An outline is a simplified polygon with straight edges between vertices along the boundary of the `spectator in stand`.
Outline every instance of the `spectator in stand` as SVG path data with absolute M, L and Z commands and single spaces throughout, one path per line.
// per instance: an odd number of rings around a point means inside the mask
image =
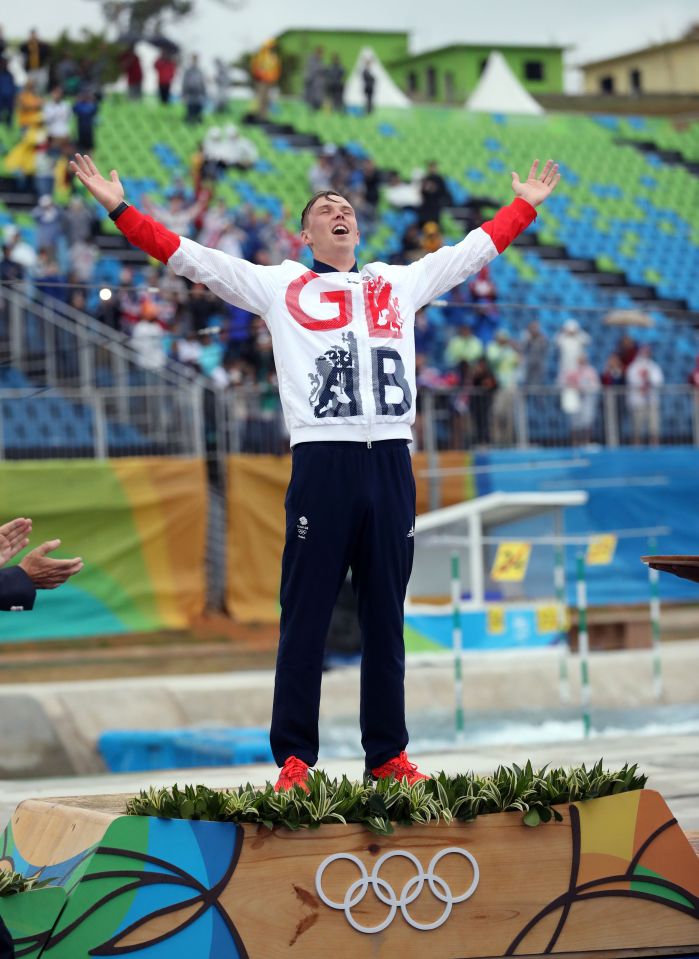
M 46 195 L 53 196 L 55 188 L 55 170 L 58 153 L 53 140 L 45 135 L 44 131 L 37 131 L 34 159 L 35 163 L 35 186 L 36 192 L 39 197 Z
M 12 224 L 5 228 L 3 236 L 7 256 L 10 261 L 20 266 L 25 274 L 33 272 L 36 266 L 38 258 L 37 252 L 35 246 L 26 242 L 22 237 L 16 225 Z
M 11 258 L 11 247 L 3 241 L 0 262 L 0 284 L 12 286 L 15 285 L 19 286 L 24 277 L 24 267 L 19 263 L 14 262 Z
M 639 350 L 638 344 L 630 334 L 625 332 L 620 338 L 615 351 L 625 372 L 631 363 L 635 360 L 638 354 Z
M 326 83 L 327 91 L 333 111 L 343 113 L 345 108 L 344 105 L 344 95 L 346 72 L 338 54 L 333 54 L 326 75 Z
M 61 211 L 54 202 L 50 194 L 40 196 L 37 206 L 31 211 L 37 227 L 36 234 L 36 243 L 38 248 L 50 251 L 55 255 L 59 249 L 59 244 L 64 238 L 64 232 Z
M 202 204 L 199 200 L 193 204 L 187 205 L 185 196 L 178 191 L 170 197 L 167 207 L 161 207 L 154 204 L 148 199 L 144 200 L 144 209 L 151 215 L 157 218 L 169 229 L 181 236 L 192 236 L 194 232 L 194 221 L 202 210 Z
M 158 319 L 157 305 L 146 299 L 141 305 L 141 318 L 135 324 L 131 332 L 131 346 L 137 355 L 137 362 L 144 370 L 158 370 L 164 368 L 167 361 L 167 357 L 164 347 L 165 332 Z
M 590 337 L 580 326 L 575 318 L 569 318 L 564 323 L 560 331 L 556 334 L 555 340 L 559 353 L 558 381 L 561 386 L 568 372 L 577 373 L 580 365 L 579 360 L 590 341 Z
M 63 225 L 69 245 L 78 242 L 88 242 L 98 233 L 98 222 L 93 209 L 87 205 L 81 195 L 75 194 L 70 200 L 64 211 Z
M 28 79 L 16 99 L 17 119 L 19 127 L 22 132 L 41 125 L 43 121 L 43 101 L 37 91 L 36 82 L 32 79 Z
M 544 385 L 546 376 L 546 366 L 549 344 L 547 337 L 542 332 L 539 321 L 531 320 L 522 336 L 519 349 L 522 360 L 522 375 L 521 382 L 527 387 Z
M 77 146 L 80 151 L 90 153 L 94 150 L 95 144 L 94 130 L 97 118 L 98 106 L 94 94 L 87 88 L 82 88 L 73 106 L 73 111 L 76 117 L 77 125 Z
M 332 187 L 333 167 L 332 156 L 327 147 L 317 156 L 315 163 L 309 168 L 308 175 L 309 184 L 313 193 L 330 190 Z
M 251 140 L 240 135 L 237 127 L 233 124 L 229 124 L 223 130 L 216 126 L 209 128 L 202 144 L 206 171 L 213 171 L 217 174 L 231 167 L 242 170 L 250 169 L 257 162 L 258 156 L 257 148 Z
M 216 248 L 220 237 L 229 224 L 230 219 L 226 203 L 222 200 L 220 200 L 208 207 L 202 218 L 202 223 L 198 238 L 198 242 L 207 247 Z
M 418 213 L 418 222 L 421 226 L 428 222 L 433 221 L 439 225 L 441 221 L 441 214 L 443 209 L 452 204 L 452 198 L 446 182 L 438 170 L 437 162 L 431 161 L 428 165 L 427 171 L 420 184 L 421 203 Z
M 142 95 L 143 71 L 140 59 L 133 45 L 122 55 L 122 69 L 126 76 L 127 83 L 128 95 L 131 99 L 140 99 Z
M 424 254 L 422 243 L 422 235 L 420 230 L 416 223 L 410 223 L 404 231 L 401 241 L 400 261 L 412 262 L 421 258 Z
M 497 380 L 485 356 L 481 356 L 475 360 L 471 370 L 470 377 L 471 392 L 469 402 L 474 431 L 476 445 L 489 445 L 491 440 L 491 408 L 494 394 L 497 390 Z
M 562 380 L 561 407 L 568 417 L 571 434 L 572 444 L 588 444 L 591 439 L 591 432 L 597 411 L 600 388 L 600 380 L 596 371 L 589 362 L 585 352 L 580 352 L 577 357 L 577 366 L 566 371 Z
M 40 248 L 35 264 L 31 272 L 31 277 L 35 285 L 36 291 L 63 301 L 67 299 L 66 279 L 52 251 L 48 249 Z
M 243 254 L 242 239 L 241 232 L 234 223 L 229 220 L 226 223 L 221 232 L 215 245 L 216 248 L 230 256 L 242 258 Z
M 24 68 L 27 74 L 27 78 L 34 83 L 38 92 L 42 93 L 47 89 L 48 81 L 50 55 L 51 49 L 49 44 L 39 39 L 36 29 L 31 29 L 28 40 L 19 47 L 22 55 Z
M 416 213 L 420 203 L 420 195 L 419 186 L 416 181 L 406 182 L 402 181 L 397 172 L 393 171 L 389 173 L 387 183 L 384 190 L 384 194 L 387 201 L 391 206 L 397 209 L 412 211 Z
M 422 232 L 421 243 L 423 254 L 427 254 L 435 252 L 440 249 L 444 244 L 443 237 L 438 223 L 430 221 L 423 225 Z
M 462 322 L 460 328 L 448 341 L 445 353 L 445 360 L 450 368 L 457 369 L 460 363 L 465 362 L 471 366 L 479 359 L 484 356 L 484 350 L 482 342 L 475 336 L 471 327 L 468 323 Z
M 162 104 L 166 105 L 170 103 L 171 95 L 171 87 L 177 71 L 177 64 L 174 55 L 165 49 L 155 61 L 154 66 L 157 76 L 159 97 Z
M 514 441 L 514 410 L 517 391 L 517 383 L 520 358 L 508 331 L 501 328 L 497 332 L 494 340 L 486 347 L 486 357 L 497 382 L 497 389 L 493 401 L 492 416 L 495 442 L 500 445 L 511 445 Z
M 660 389 L 664 383 L 664 376 L 659 364 L 652 359 L 650 345 L 644 344 L 638 350 L 637 356 L 626 369 L 627 406 L 631 414 L 633 439 L 634 444 L 638 445 L 643 438 L 653 445 L 658 445 L 660 436 Z
M 624 385 L 625 381 L 625 370 L 622 362 L 616 353 L 611 353 L 608 357 L 601 375 L 601 382 L 604 387 L 620 387 Z
M 219 58 L 214 58 L 214 84 L 215 90 L 213 106 L 214 112 L 218 114 L 227 112 L 229 103 L 230 90 L 232 83 L 230 69 L 229 65 Z
M 250 69 L 255 88 L 257 100 L 257 116 L 262 119 L 267 117 L 271 99 L 278 87 L 281 77 L 281 60 L 276 48 L 276 42 L 273 38 L 265 42 L 260 49 L 251 59 Z
M 182 98 L 185 104 L 185 122 L 192 125 L 200 122 L 206 100 L 207 93 L 205 77 L 199 63 L 198 54 L 193 54 L 188 65 L 185 70 L 182 79 Z
M 367 55 L 364 60 L 361 76 L 365 101 L 365 111 L 367 115 L 372 113 L 374 108 L 374 99 L 376 83 L 376 73 L 372 70 L 373 62 L 373 56 Z
M 494 302 L 497 298 L 497 291 L 495 285 L 490 276 L 489 266 L 485 265 L 473 279 L 467 283 L 474 303 L 489 303 Z
M 63 55 L 53 69 L 54 81 L 56 85 L 61 87 L 66 95 L 73 96 L 77 94 L 83 81 L 78 63 L 69 55 Z
M 422 308 L 416 312 L 414 321 L 415 341 L 415 348 L 416 354 L 423 354 L 427 362 L 435 356 L 437 345 L 437 332 L 434 324 L 430 322 L 426 309 Z
M 12 127 L 17 91 L 17 86 L 13 74 L 9 68 L 8 62 L 4 57 L 0 57 L 0 122 L 9 127 Z
M 689 384 L 699 389 L 699 354 L 695 361 L 695 366 L 691 373 L 689 374 L 688 379 Z
M 326 69 L 323 59 L 323 48 L 319 46 L 315 48 L 307 58 L 304 67 L 304 92 L 303 96 L 305 101 L 312 110 L 319 110 L 323 105 L 326 92 Z
M 361 169 L 363 181 L 363 198 L 365 205 L 370 208 L 372 221 L 376 219 L 376 210 L 380 201 L 380 194 L 381 174 L 372 158 L 367 158 L 362 161 Z
M 82 240 L 78 240 L 69 247 L 68 253 L 71 277 L 74 282 L 88 284 L 93 280 L 96 263 L 99 258 L 99 251 L 95 244 Z
M 52 138 L 59 147 L 70 139 L 72 110 L 71 105 L 65 97 L 61 87 L 56 86 L 52 90 L 50 96 L 43 104 L 43 121 L 48 137 Z

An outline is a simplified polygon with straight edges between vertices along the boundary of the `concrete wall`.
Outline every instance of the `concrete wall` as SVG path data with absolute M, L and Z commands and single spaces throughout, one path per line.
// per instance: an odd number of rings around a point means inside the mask
M 0 686 L 0 714 L 3 718 L 3 735 L 0 739 L 0 780 L 104 772 L 104 766 L 95 746 L 101 732 L 111 729 L 172 729 L 198 725 L 267 726 L 272 710 L 273 672 L 253 671 L 214 676 L 168 677 Z M 464 684 L 467 721 L 475 713 L 499 719 L 503 714 L 536 713 L 543 719 L 560 709 L 558 685 L 558 652 L 553 649 L 516 652 L 473 653 L 464 656 Z M 597 708 L 626 709 L 653 704 L 651 655 L 649 649 L 592 653 L 590 669 L 593 711 Z M 451 712 L 453 699 L 453 668 L 449 654 L 437 661 L 409 660 L 406 679 L 406 693 L 413 737 L 419 736 L 420 715 Z M 696 704 L 699 694 L 699 641 L 682 641 L 663 644 L 664 700 L 665 704 Z M 355 667 L 329 671 L 324 677 L 320 720 L 358 728 L 359 672 Z M 569 660 L 573 704 L 579 703 L 579 664 L 575 655 Z

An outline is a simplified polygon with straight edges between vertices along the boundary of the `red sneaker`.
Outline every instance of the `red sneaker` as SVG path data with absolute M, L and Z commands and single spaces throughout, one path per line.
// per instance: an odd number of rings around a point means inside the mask
M 399 755 L 389 760 L 380 766 L 371 770 L 372 777 L 376 779 L 383 779 L 392 777 L 399 780 L 406 779 L 409 785 L 413 785 L 418 782 L 429 778 L 428 776 L 419 772 L 416 764 L 410 762 L 405 751 L 401 751 Z
M 294 756 L 289 756 L 280 771 L 279 777 L 274 787 L 275 792 L 291 790 L 295 786 L 300 786 L 305 792 L 309 793 L 310 791 L 307 785 L 307 780 L 309 772 L 309 767 L 306 763 Z

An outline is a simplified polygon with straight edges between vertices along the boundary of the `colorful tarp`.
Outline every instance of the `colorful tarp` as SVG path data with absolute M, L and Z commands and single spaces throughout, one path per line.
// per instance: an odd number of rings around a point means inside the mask
M 86 564 L 82 572 L 55 591 L 39 591 L 33 612 L 0 613 L 0 642 L 81 637 L 163 629 L 184 629 L 203 611 L 205 600 L 204 570 L 207 505 L 205 466 L 202 460 L 173 458 L 128 458 L 102 461 L 84 460 L 0 463 L 0 513 L 4 521 L 19 515 L 33 518 L 32 547 L 55 537 L 63 542 L 55 557 L 81 556 Z

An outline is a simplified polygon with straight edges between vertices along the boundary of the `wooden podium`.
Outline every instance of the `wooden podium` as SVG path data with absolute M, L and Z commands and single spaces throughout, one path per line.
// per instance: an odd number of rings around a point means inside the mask
M 511 956 L 595 957 L 694 956 L 699 954 L 699 859 L 660 795 L 647 789 L 558 807 L 564 819 L 533 828 L 523 825 L 521 813 L 484 814 L 472 822 L 402 827 L 386 838 L 357 825 L 334 825 L 296 831 L 235 824 L 119 815 L 124 797 L 52 802 L 28 800 L 19 806 L 2 839 L 0 866 L 48 881 L 48 885 L 0 900 L 0 911 L 14 938 L 17 958 L 86 959 L 99 955 L 136 959 L 316 959 L 362 957 L 377 959 L 468 959 Z

